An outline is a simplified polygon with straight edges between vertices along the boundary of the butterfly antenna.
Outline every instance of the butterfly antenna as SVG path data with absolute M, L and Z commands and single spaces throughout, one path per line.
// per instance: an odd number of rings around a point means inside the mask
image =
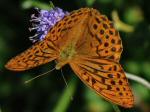
M 37 76 L 28 80 L 24 82 L 26 84 L 34 80 L 35 79 L 36 79 L 43 76 L 48 74 L 49 73 L 55 70 L 55 68 L 54 68 L 50 70 Z
M 64 81 L 67 89 L 69 90 L 69 89 L 68 84 L 64 76 L 62 69 L 61 70 L 61 74 Z M 72 100 L 73 100 L 73 96 L 71 95 L 70 91 L 69 91 L 69 95 L 71 99 Z

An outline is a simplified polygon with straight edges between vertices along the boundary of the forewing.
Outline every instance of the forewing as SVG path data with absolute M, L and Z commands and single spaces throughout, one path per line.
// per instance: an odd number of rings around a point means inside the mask
M 96 59 L 84 58 L 86 57 L 82 58 L 80 58 L 82 57 L 78 58 L 73 61 L 70 64 L 72 68 L 77 75 L 84 83 L 95 91 L 100 95 L 104 97 L 105 99 L 110 101 L 114 103 L 122 106 L 128 108 L 132 107 L 134 102 L 132 93 L 128 83 L 128 81 L 122 68 L 119 64 L 112 61 L 103 59 L 99 59 L 95 58 Z
M 52 42 L 40 41 L 42 42 L 38 42 L 30 48 L 10 60 L 5 66 L 7 69 L 15 71 L 22 71 L 30 69 L 35 67 L 49 62 L 57 58 L 58 56 L 58 50 Z
M 44 64 L 53 60 L 59 57 L 59 54 L 61 50 L 66 43 L 69 37 L 67 34 L 71 31 L 72 27 L 82 20 L 82 16 L 83 18 L 85 14 L 88 13 L 89 9 L 88 8 L 84 8 L 84 9 L 77 10 L 72 12 L 68 15 L 66 16 L 61 20 L 52 28 L 50 30 L 43 41 L 39 42 L 38 42 L 30 48 L 28 49 L 24 52 L 17 56 L 13 58 L 7 63 L 5 67 L 8 69 L 16 71 L 20 71 L 27 70 L 40 65 Z
M 47 35 L 45 39 L 45 40 L 49 41 L 53 41 L 53 42 L 58 48 L 59 49 L 61 50 L 63 47 L 64 46 L 69 43 L 66 42 L 68 42 L 67 40 L 69 39 L 71 35 L 67 35 L 71 33 L 68 32 L 72 32 L 72 28 L 78 24 L 78 23 L 82 21 L 82 18 L 84 18 L 84 16 L 88 14 L 90 9 L 88 8 L 81 8 L 81 9 L 73 11 L 69 14 L 67 15 L 52 28 Z
M 78 55 L 86 55 L 96 57 L 98 57 L 102 59 L 107 59 L 112 60 L 116 62 L 119 62 L 122 50 L 123 49 L 122 44 L 118 31 L 116 30 L 115 29 L 112 22 L 108 20 L 108 18 L 104 15 L 103 15 L 96 10 L 95 9 L 91 9 L 89 13 L 89 19 L 87 24 L 86 31 L 83 36 L 82 36 L 78 42 L 78 45 L 82 45 L 78 47 L 77 46 Z

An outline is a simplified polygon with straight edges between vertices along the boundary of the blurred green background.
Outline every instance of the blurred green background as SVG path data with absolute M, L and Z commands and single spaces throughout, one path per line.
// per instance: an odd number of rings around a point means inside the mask
M 5 63 L 11 58 L 31 46 L 33 44 L 29 41 L 28 37 L 32 35 L 28 29 L 31 25 L 29 21 L 30 15 L 34 12 L 33 7 L 46 8 L 49 6 L 49 0 L 41 0 L 37 1 L 33 0 L 0 0 L 0 112 L 115 112 L 112 105 L 97 95 L 91 90 L 84 85 L 74 74 L 69 66 L 65 66 L 63 69 L 63 73 L 68 83 L 68 87 L 67 89 L 60 71 L 55 70 L 48 75 L 35 80 L 27 84 L 23 82 L 29 79 L 47 71 L 53 68 L 55 64 L 53 62 L 37 68 L 28 71 L 22 72 L 15 72 L 9 71 L 4 68 Z M 124 51 L 122 55 L 121 62 L 126 72 L 132 73 L 145 79 L 150 81 L 150 5 L 150 0 L 52 0 L 55 6 L 57 6 L 67 11 L 71 11 L 83 7 L 92 7 L 98 9 L 102 13 L 108 16 L 108 18 L 112 20 L 113 17 L 112 12 L 115 10 L 118 14 L 121 21 L 121 26 L 120 22 L 116 21 L 116 26 L 120 32 L 124 47 Z M 134 111 L 120 108 L 121 112 L 125 112 L 129 111 L 136 112 L 150 112 L 150 90 L 144 86 L 132 80 L 129 80 L 135 96 L 135 106 L 133 110 Z

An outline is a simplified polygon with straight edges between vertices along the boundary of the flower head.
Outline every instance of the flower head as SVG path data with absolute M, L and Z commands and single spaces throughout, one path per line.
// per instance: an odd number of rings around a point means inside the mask
M 32 14 L 31 16 L 31 20 L 30 20 L 32 23 L 32 28 L 29 28 L 30 31 L 35 30 L 36 30 L 36 34 L 33 36 L 28 38 L 33 42 L 33 43 L 37 41 L 40 41 L 44 39 L 50 29 L 59 21 L 66 15 L 69 13 L 65 11 L 64 11 L 61 9 L 57 7 L 54 8 L 50 10 L 40 10 L 38 11 L 39 13 L 37 17 L 35 14 Z M 36 9 L 38 10 L 38 8 Z

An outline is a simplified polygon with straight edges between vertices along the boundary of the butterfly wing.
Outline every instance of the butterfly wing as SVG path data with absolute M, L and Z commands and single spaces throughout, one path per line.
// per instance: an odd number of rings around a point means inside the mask
M 75 32 L 73 30 L 74 26 L 75 28 L 77 24 L 78 26 L 78 22 L 79 24 L 85 16 L 86 15 L 89 13 L 89 8 L 81 8 L 81 9 L 73 11 L 68 15 L 67 15 L 60 21 L 54 26 L 52 30 L 50 30 L 45 39 L 45 40 L 50 41 L 48 40 L 52 41 L 53 41 L 53 42 L 60 50 L 64 48 L 63 47 L 67 44 L 71 42 L 69 41 L 67 41 L 71 39 L 73 34 L 71 33 Z M 49 38 L 50 37 L 52 38 Z
M 128 108 L 133 106 L 133 96 L 126 77 L 124 72 L 122 68 L 119 63 L 120 57 L 123 49 L 121 40 L 118 31 L 116 31 L 111 21 L 109 21 L 107 17 L 101 14 L 96 10 L 94 9 L 90 9 L 89 14 L 89 18 L 87 21 L 87 23 L 82 36 L 78 41 L 76 45 L 76 56 L 69 63 L 74 71 L 83 82 L 94 90 L 100 95 L 104 97 L 106 99 L 114 103 Z
M 116 30 L 115 29 L 112 22 L 108 20 L 108 18 L 104 15 L 103 15 L 96 10 L 95 9 L 91 9 L 89 13 L 89 21 L 88 21 L 86 29 L 84 34 L 80 39 L 78 42 L 77 47 L 77 51 L 78 55 L 82 55 L 86 56 L 87 55 L 92 57 L 98 57 L 102 59 L 107 59 L 112 60 L 116 62 L 119 62 L 121 54 L 123 49 L 122 44 L 118 31 Z
M 104 97 L 105 99 L 110 101 L 114 103 L 122 106 L 128 108 L 133 106 L 133 96 L 130 88 L 126 77 L 122 68 L 119 64 L 109 60 L 96 58 L 83 58 L 81 57 L 76 59 L 70 63 L 70 67 L 71 66 L 73 70 L 77 75 L 87 86 L 91 88 L 95 91 L 100 95 Z
M 71 12 L 69 15 L 66 16 L 54 26 L 53 27 L 48 33 L 44 40 L 40 42 L 38 42 L 30 48 L 26 50 L 26 51 L 15 57 L 10 60 L 5 66 L 8 69 L 16 71 L 21 71 L 30 69 L 35 67 L 49 62 L 53 60 L 58 58 L 61 50 L 66 43 L 70 36 L 68 36 L 68 32 L 70 32 L 73 26 L 77 24 L 84 16 L 84 14 L 88 13 L 89 9 L 88 8 L 85 8 Z
M 19 55 L 18 55 L 10 60 L 5 66 L 7 69 L 15 71 L 22 71 L 27 70 L 32 68 L 49 62 L 57 58 L 58 56 L 58 50 L 53 43 L 54 42 L 40 41 L 42 42 L 38 42 L 30 48 L 25 51 Z

